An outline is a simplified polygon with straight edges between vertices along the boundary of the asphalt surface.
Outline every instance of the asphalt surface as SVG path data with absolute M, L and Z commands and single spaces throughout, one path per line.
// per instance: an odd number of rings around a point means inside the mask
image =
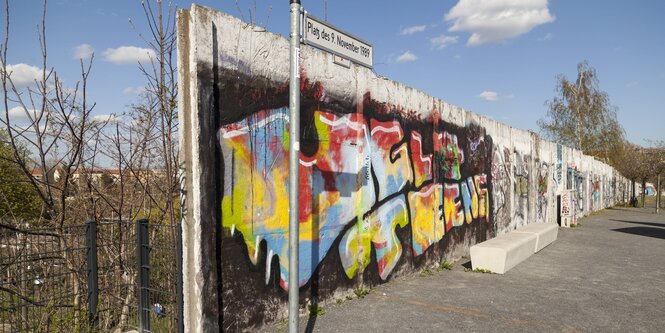
M 580 220 L 581 227 L 567 229 L 559 228 L 558 240 L 503 275 L 464 271 L 466 266 L 470 267 L 468 258 L 463 258 L 454 265 L 452 270 L 433 271 L 429 274 L 417 274 L 396 279 L 374 289 L 365 297 L 324 305 L 322 316 L 300 318 L 300 332 L 568 332 L 665 332 L 665 214 L 653 214 L 654 209 L 614 208 L 602 211 Z M 288 328 L 284 321 L 266 331 L 287 332 Z

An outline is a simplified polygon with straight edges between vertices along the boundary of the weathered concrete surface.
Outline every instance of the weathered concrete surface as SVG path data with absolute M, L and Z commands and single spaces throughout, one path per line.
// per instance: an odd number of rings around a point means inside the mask
M 481 269 L 488 270 L 494 273 L 503 274 L 523 261 L 527 259 L 535 253 L 534 249 L 537 247 L 537 235 L 533 233 L 520 233 L 514 231 L 475 245 L 470 248 L 470 255 L 473 269 Z
M 665 324 L 665 214 L 655 215 L 652 209 L 621 208 L 602 211 L 580 220 L 582 227 L 560 230 L 558 240 L 504 275 L 464 272 L 465 258 L 457 263 L 452 271 L 437 272 L 430 276 L 409 276 L 395 280 L 374 290 L 367 297 L 325 307 L 325 314 L 315 319 L 302 318 L 301 331 L 328 332 L 400 332 L 409 331 L 444 332 L 662 332 Z M 278 325 L 264 331 L 285 331 L 285 326 Z
M 574 225 L 576 219 L 629 198 L 628 181 L 607 165 L 565 146 L 566 142 L 554 143 L 541 139 L 537 134 L 502 124 L 381 76 L 362 65 L 343 68 L 335 64 L 332 55 L 304 44 L 300 49 L 301 99 L 299 250 L 298 285 L 302 301 L 313 298 L 326 302 L 359 288 L 367 288 L 431 266 L 444 259 L 453 260 L 469 253 L 470 246 L 535 222 L 556 222 L 560 214 L 563 225 Z M 182 189 L 185 326 L 192 331 L 251 330 L 286 316 L 287 277 L 291 274 L 288 264 L 288 155 L 288 40 L 213 9 L 194 5 L 178 13 L 179 120 Z
M 552 243 L 557 239 L 558 231 L 558 225 L 554 223 L 531 223 L 531 224 L 516 230 L 513 232 L 522 233 L 527 233 L 536 235 L 537 241 L 534 249 L 534 253 L 538 252 L 547 246 Z

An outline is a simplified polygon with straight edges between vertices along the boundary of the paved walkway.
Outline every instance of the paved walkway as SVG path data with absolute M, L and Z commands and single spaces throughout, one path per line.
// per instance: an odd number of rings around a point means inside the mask
M 468 258 L 456 262 L 452 271 L 435 272 L 431 275 L 416 274 L 398 279 L 376 288 L 366 297 L 325 306 L 325 314 L 318 317 L 303 318 L 300 325 L 301 332 L 568 332 L 665 332 L 665 214 L 654 215 L 653 209 L 615 208 L 602 211 L 581 220 L 581 227 L 559 230 L 558 240 L 503 275 L 464 272 L 464 264 L 468 265 Z M 289 331 L 283 323 L 271 329 L 277 331 Z

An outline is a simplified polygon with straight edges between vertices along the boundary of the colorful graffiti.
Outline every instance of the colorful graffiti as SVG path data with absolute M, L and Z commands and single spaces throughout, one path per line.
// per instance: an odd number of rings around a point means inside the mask
M 561 196 L 561 215 L 567 217 L 573 216 L 572 215 L 572 211 L 571 207 L 572 205 L 570 193 L 569 191 L 564 191 Z
M 556 176 L 555 178 L 557 186 L 557 190 L 559 191 L 563 190 L 563 180 L 562 182 L 563 174 L 563 149 L 561 144 L 557 144 L 556 147 Z
M 438 243 L 452 230 L 480 222 L 492 233 L 490 210 L 491 194 L 490 162 L 487 155 L 492 152 L 491 138 L 479 127 L 464 131 L 442 121 L 437 128 L 429 121 L 396 118 L 398 111 L 387 106 L 378 113 L 373 104 L 359 106 L 360 111 L 345 114 L 318 107 L 311 109 L 304 131 L 310 135 L 300 141 L 310 149 L 300 153 L 300 246 L 299 286 L 305 285 L 330 251 L 336 251 L 347 278 L 351 279 L 364 272 L 372 262 L 376 262 L 376 274 L 385 281 L 408 251 L 418 257 Z M 262 241 L 267 252 L 265 282 L 270 281 L 272 259 L 277 256 L 279 265 L 279 283 L 282 289 L 288 289 L 288 142 L 288 110 L 284 107 L 259 110 L 240 120 L 222 125 L 217 134 L 226 167 L 222 203 L 222 226 L 232 234 L 240 233 L 247 249 L 251 263 L 258 266 Z M 404 228 L 410 229 L 410 239 L 400 239 L 395 230 Z
M 601 184 L 601 179 L 597 176 L 595 176 L 590 179 L 589 193 L 590 203 L 590 209 L 593 210 L 598 209 L 600 206 Z
M 548 209 L 550 200 L 549 183 L 549 165 L 546 163 L 537 161 L 538 168 L 537 171 L 537 190 L 536 205 L 537 221 L 546 221 L 547 219 Z
M 516 223 L 517 227 L 525 225 L 528 223 L 531 186 L 530 185 L 530 175 L 531 157 L 528 155 L 524 155 L 519 152 L 515 152 L 516 162 L 514 165 L 514 181 L 513 185 L 514 189 L 514 212 L 513 219 Z
M 504 147 L 502 148 L 496 145 L 493 153 L 492 174 L 493 183 L 492 184 L 495 222 L 497 226 L 497 232 L 502 233 L 510 229 L 511 215 L 510 211 L 511 207 L 512 175 L 512 166 L 510 156 L 510 150 Z
M 389 80 L 379 79 L 372 71 L 337 67 L 327 55 L 309 47 L 302 46 L 299 174 L 299 286 L 289 286 L 288 243 L 289 143 L 288 82 L 284 82 L 288 41 L 213 10 L 200 8 L 178 18 L 185 38 L 179 39 L 180 92 L 181 140 L 184 158 L 183 221 L 184 256 L 188 259 L 184 285 L 186 301 L 195 305 L 189 316 L 204 315 L 206 320 L 218 321 L 221 330 L 254 331 L 285 314 L 286 290 L 300 288 L 301 304 L 312 303 L 362 287 L 372 286 L 447 260 L 453 260 L 469 253 L 469 246 L 536 221 L 554 222 L 562 212 L 568 222 L 591 212 L 591 180 L 600 175 L 600 200 L 592 209 L 608 204 L 622 184 L 609 186 L 609 168 L 598 161 L 590 160 L 568 147 L 543 142 L 538 136 L 468 112 Z M 555 210 L 557 194 L 562 196 L 561 212 Z

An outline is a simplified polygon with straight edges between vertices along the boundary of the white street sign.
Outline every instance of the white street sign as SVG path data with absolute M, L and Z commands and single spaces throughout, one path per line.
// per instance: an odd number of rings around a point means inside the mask
M 372 45 L 360 39 L 337 28 L 324 21 L 305 13 L 303 26 L 305 43 L 325 50 L 359 64 L 370 68 L 373 67 L 373 49 Z

